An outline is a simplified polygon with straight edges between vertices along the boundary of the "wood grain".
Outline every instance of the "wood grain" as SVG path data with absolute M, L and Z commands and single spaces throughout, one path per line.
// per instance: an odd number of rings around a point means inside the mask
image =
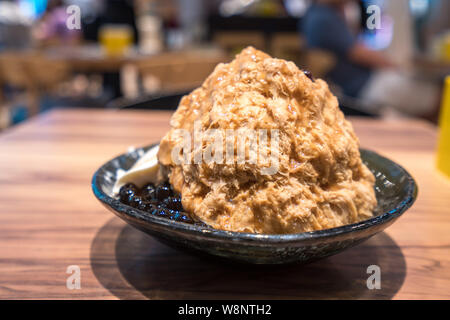
M 94 198 L 90 185 L 91 176 L 98 167 L 112 157 L 125 151 L 131 146 L 139 146 L 158 141 L 168 128 L 170 113 L 160 112 L 85 110 L 61 110 L 48 113 L 2 133 L 0 139 L 0 299 L 95 299 L 234 298 L 332 298 L 450 299 L 450 182 L 434 169 L 435 128 L 423 122 L 411 120 L 381 121 L 352 118 L 353 123 L 363 147 L 373 149 L 403 165 L 415 178 L 419 185 L 419 196 L 415 205 L 387 231 L 356 247 L 333 257 L 305 266 L 273 267 L 239 267 L 192 256 L 172 250 L 117 219 Z M 382 290 L 368 290 L 366 286 L 366 268 L 373 264 L 380 265 L 382 273 Z M 66 270 L 69 265 L 78 265 L 81 269 L 81 290 L 66 289 Z

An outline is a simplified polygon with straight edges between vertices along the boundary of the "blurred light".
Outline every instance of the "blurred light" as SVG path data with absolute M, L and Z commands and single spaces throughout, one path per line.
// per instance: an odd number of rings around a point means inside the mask
M 219 9 L 219 13 L 223 16 L 230 16 L 243 13 L 248 6 L 259 0 L 224 0 L 220 5 Z
M 32 19 L 28 16 L 24 14 L 20 7 L 16 3 L 8 2 L 0 2 L 0 23 L 10 25 L 31 25 Z
M 284 1 L 285 7 L 289 15 L 295 17 L 302 17 L 306 12 L 311 3 L 311 0 L 286 0 Z
M 47 4 L 47 0 L 19 0 L 18 3 L 19 3 L 19 7 L 22 13 L 22 14 L 31 19 L 36 19 L 40 17 L 45 11 Z
M 417 17 L 422 16 L 427 13 L 430 5 L 429 0 L 410 0 L 409 3 L 410 9 L 412 14 Z

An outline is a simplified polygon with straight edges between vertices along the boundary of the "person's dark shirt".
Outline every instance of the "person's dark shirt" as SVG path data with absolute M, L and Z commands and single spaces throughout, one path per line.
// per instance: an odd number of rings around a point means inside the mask
M 329 6 L 317 4 L 313 4 L 308 10 L 304 18 L 300 27 L 302 32 L 306 39 L 307 47 L 325 50 L 333 54 L 336 59 L 336 63 L 332 70 L 327 74 L 327 78 L 341 88 L 346 95 L 356 97 L 369 79 L 371 74 L 371 69 L 352 63 L 348 58 L 348 52 L 355 44 L 356 39 L 350 31 L 343 17 L 335 10 Z

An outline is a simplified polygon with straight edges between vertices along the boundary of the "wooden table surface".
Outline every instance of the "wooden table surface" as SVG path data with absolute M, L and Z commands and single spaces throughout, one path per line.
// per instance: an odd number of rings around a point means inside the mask
M 403 165 L 415 178 L 419 186 L 419 200 L 394 225 L 366 242 L 335 256 L 304 266 L 265 267 L 249 266 L 244 267 L 192 256 L 172 249 L 122 222 L 100 204 L 92 194 L 90 183 L 93 172 L 110 158 L 125 151 L 131 146 L 139 146 L 158 141 L 168 128 L 170 113 L 133 111 L 61 110 L 48 113 L 0 134 L 0 298 L 33 299 L 77 299 L 254 298 L 294 299 L 301 298 L 341 298 L 450 299 L 450 182 L 434 169 L 434 152 L 437 133 L 434 127 L 422 122 L 409 120 L 383 121 L 352 118 L 353 123 L 363 147 L 373 149 Z M 368 265 L 378 265 L 381 269 L 381 290 L 369 290 L 366 285 Z M 79 266 L 81 271 L 81 289 L 70 290 L 66 287 L 67 269 L 71 265 Z

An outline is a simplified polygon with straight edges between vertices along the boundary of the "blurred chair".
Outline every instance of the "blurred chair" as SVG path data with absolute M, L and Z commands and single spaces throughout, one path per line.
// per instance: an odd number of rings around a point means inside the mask
M 37 99 L 35 95 L 37 91 L 30 75 L 28 74 L 26 66 L 26 57 L 20 54 L 9 52 L 0 54 L 0 66 L 1 74 L 2 92 L 4 86 L 5 86 L 27 92 L 26 95 L 14 95 L 13 100 L 7 101 L 6 97 L 3 97 L 3 101 L 2 103 L 3 109 L 8 108 L 19 100 L 21 101 L 25 99 L 25 105 L 27 105 L 29 114 L 36 114 L 38 109 Z M 1 114 L 6 115 L 5 110 Z
M 333 54 L 327 52 L 319 49 L 308 49 L 305 54 L 304 61 L 307 70 L 309 70 L 315 77 L 320 78 L 325 78 L 326 74 L 335 66 L 336 60 Z
M 135 63 L 138 73 L 142 80 L 144 94 L 153 94 L 156 92 L 179 91 L 188 90 L 200 86 L 219 63 L 228 61 L 228 57 L 220 50 L 205 51 L 189 50 L 190 51 L 171 52 L 150 57 L 143 61 Z
M 372 106 L 367 106 L 365 102 L 359 99 L 350 97 L 345 95 L 341 92 L 340 88 L 336 87 L 333 83 L 326 79 L 327 73 L 335 66 L 336 58 L 332 53 L 318 49 L 308 49 L 303 52 L 299 66 L 311 72 L 315 78 L 319 78 L 327 80 L 331 90 L 338 98 L 340 108 L 346 116 L 379 117 L 379 114 L 373 113 L 366 110 L 375 110 L 378 108 L 369 108 Z
M 273 57 L 286 60 L 293 61 L 298 64 L 300 64 L 304 53 L 304 39 L 296 32 L 285 32 L 281 33 L 276 33 L 272 36 L 270 52 Z
M 220 46 L 232 55 L 239 53 L 243 49 L 248 46 L 252 46 L 256 48 L 264 51 L 266 46 L 264 34 L 262 32 L 254 31 L 221 31 L 215 33 L 213 37 L 213 42 Z
M 32 76 L 32 81 L 36 84 L 39 90 L 46 91 L 51 91 L 57 88 L 58 85 L 63 81 L 68 79 L 71 74 L 69 66 L 63 61 L 56 61 L 48 59 L 40 55 L 35 55 L 26 61 L 26 66 L 28 74 Z
M 0 56 L 1 84 L 9 87 L 23 91 L 25 94 L 25 106 L 27 107 L 29 116 L 35 115 L 39 112 L 40 102 L 43 93 L 51 91 L 56 88 L 59 84 L 69 76 L 70 72 L 69 67 L 62 62 L 57 62 L 49 60 L 37 53 L 33 52 L 4 52 Z M 14 103 L 16 99 L 22 100 L 24 95 L 19 95 L 10 102 Z M 2 103 L 4 107 L 6 102 Z

